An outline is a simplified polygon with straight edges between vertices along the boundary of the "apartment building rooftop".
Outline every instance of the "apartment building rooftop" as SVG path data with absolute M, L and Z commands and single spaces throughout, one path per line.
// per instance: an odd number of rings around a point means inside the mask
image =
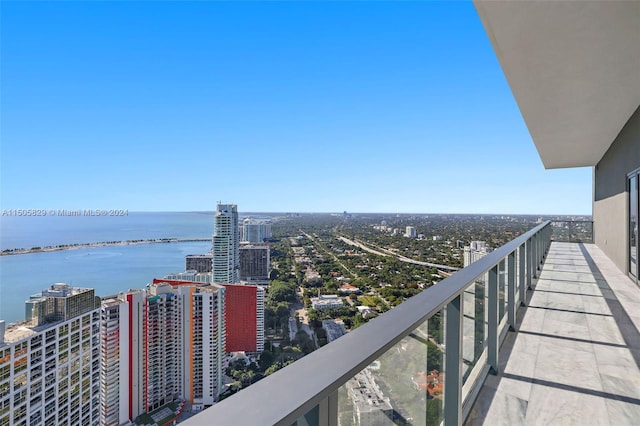
M 36 326 L 32 325 L 31 321 L 21 321 L 7 325 L 4 331 L 4 338 L 0 340 L 0 346 L 4 343 L 13 343 L 36 335 L 46 329 L 54 326 L 64 321 L 51 322 Z

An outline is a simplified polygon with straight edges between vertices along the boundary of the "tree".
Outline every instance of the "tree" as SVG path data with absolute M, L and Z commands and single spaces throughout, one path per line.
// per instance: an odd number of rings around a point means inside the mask
M 288 318 L 290 312 L 288 303 L 284 302 L 279 302 L 276 307 L 276 315 L 281 318 L 284 317 Z
M 295 284 L 282 281 L 276 280 L 271 282 L 269 287 L 268 294 L 268 299 L 271 303 L 286 302 L 294 302 L 296 297 L 295 292 Z
M 274 354 L 270 351 L 266 349 L 260 354 L 259 364 L 261 370 L 264 371 L 272 365 L 274 360 Z

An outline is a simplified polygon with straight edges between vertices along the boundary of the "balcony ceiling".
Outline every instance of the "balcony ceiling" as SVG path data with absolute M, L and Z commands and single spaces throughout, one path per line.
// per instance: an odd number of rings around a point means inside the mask
M 640 104 L 640 1 L 497 1 L 475 0 L 474 3 L 545 167 L 552 168 L 595 166 L 603 156 L 622 128 Z

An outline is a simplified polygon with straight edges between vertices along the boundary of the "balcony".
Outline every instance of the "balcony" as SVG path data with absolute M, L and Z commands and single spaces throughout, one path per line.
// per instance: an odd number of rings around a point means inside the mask
M 374 320 L 190 419 L 184 424 L 277 424 L 281 425 L 390 424 L 518 424 L 531 423 L 592 424 L 632 424 L 640 415 L 640 291 L 594 244 L 557 241 L 556 228 L 569 229 L 569 225 L 546 222 Z M 246 410 L 247 406 L 254 406 L 259 401 L 259 409 Z M 584 230 L 590 224 L 578 224 Z
M 634 283 L 617 269 L 596 245 L 588 244 L 574 244 L 553 242 L 527 307 L 523 310 L 517 333 L 510 333 L 502 349 L 498 375 L 488 375 L 484 386 L 467 421 L 467 425 L 504 423 L 511 424 L 599 424 L 622 425 L 637 424 L 640 412 L 640 292 Z

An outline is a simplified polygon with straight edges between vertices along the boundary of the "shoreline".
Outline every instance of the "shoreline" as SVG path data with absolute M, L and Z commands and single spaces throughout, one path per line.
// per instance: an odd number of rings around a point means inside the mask
M 128 240 L 90 243 L 72 244 L 68 244 L 53 246 L 37 247 L 33 247 L 29 249 L 19 248 L 21 249 L 7 249 L 0 252 L 0 256 L 21 255 L 25 254 L 40 253 L 78 249 L 87 248 L 92 248 L 112 246 L 139 245 L 144 244 L 169 243 L 188 242 L 200 242 L 211 241 L 211 238 L 160 238 L 158 239 L 134 240 Z

